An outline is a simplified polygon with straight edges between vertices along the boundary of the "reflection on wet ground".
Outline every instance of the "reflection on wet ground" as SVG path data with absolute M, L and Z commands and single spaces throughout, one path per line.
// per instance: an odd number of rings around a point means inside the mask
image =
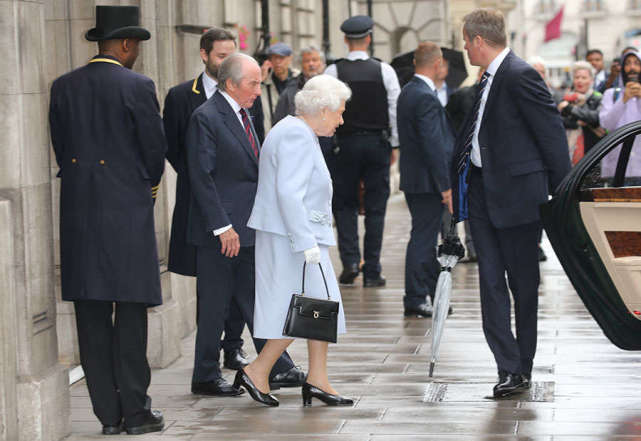
M 447 321 L 440 356 L 433 378 L 428 377 L 431 320 L 404 319 L 402 303 L 405 248 L 409 233 L 409 217 L 403 198 L 396 196 L 389 201 L 382 265 L 389 284 L 385 289 L 362 289 L 360 276 L 353 287 L 342 290 L 349 331 L 337 344 L 330 347 L 329 370 L 336 389 L 356 400 L 353 408 L 330 408 L 315 402 L 313 408 L 303 408 L 299 389 L 282 389 L 275 392 L 282 405 L 278 408 L 261 407 L 246 396 L 231 398 L 206 398 L 190 395 L 190 386 L 194 339 L 193 335 L 183 341 L 182 357 L 168 368 L 154 371 L 150 391 L 155 407 L 163 410 L 167 424 L 163 433 L 145 435 L 139 439 L 244 441 L 329 440 L 351 441 L 384 440 L 533 440 L 641 440 L 641 353 L 621 351 L 607 341 L 574 292 L 547 242 L 543 246 L 550 259 L 541 264 L 542 276 L 539 316 L 539 343 L 533 376 L 534 386 L 529 393 L 498 401 L 489 398 L 496 375 L 494 362 L 481 332 L 477 269 L 475 264 L 459 264 L 454 271 L 453 314 Z M 73 440 L 98 439 L 100 427 L 92 412 L 85 385 L 81 382 L 72 388 Z M 304 341 L 296 341 L 290 353 L 301 366 L 306 367 L 306 347 Z M 341 268 L 334 249 L 335 268 L 338 273 Z M 230 382 L 234 372 L 225 371 Z

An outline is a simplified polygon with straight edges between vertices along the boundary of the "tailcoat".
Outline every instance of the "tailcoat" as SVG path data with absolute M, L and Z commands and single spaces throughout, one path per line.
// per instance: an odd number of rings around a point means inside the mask
M 62 300 L 93 300 L 144 303 L 150 305 L 162 304 L 154 221 L 154 200 L 151 194 L 156 192 L 163 172 L 166 144 L 153 80 L 124 67 L 114 58 L 98 55 L 88 64 L 58 78 L 52 85 L 49 117 L 52 141 L 61 180 L 60 209 L 60 232 Z

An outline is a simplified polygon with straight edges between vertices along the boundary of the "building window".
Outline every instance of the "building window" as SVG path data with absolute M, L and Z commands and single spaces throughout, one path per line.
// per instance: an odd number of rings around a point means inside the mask
M 602 0 L 584 0 L 583 2 L 583 6 L 584 12 L 594 12 L 603 11 L 603 6 L 604 1 Z
M 557 8 L 556 0 L 538 0 L 536 7 L 536 13 L 542 15 L 547 15 L 556 12 Z

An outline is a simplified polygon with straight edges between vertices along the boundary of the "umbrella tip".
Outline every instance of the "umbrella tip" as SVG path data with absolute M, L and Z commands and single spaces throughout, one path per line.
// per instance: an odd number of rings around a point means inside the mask
M 430 362 L 429 371 L 429 377 L 431 378 L 433 375 L 434 368 L 435 364 L 434 362 Z

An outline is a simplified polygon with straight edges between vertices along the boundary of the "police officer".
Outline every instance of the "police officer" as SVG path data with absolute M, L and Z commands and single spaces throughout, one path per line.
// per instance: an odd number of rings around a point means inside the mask
M 385 285 L 385 278 L 381 276 L 380 256 L 387 200 L 389 196 L 389 172 L 392 148 L 398 148 L 398 137 L 396 125 L 396 104 L 400 89 L 397 75 L 391 66 L 369 56 L 367 52 L 371 39 L 373 20 L 367 16 L 354 16 L 344 21 L 341 26 L 349 52 L 346 58 L 340 60 L 326 69 L 326 73 L 336 77 L 348 84 L 352 91 L 352 98 L 346 105 L 346 110 L 343 115 L 344 123 L 337 131 L 337 145 L 333 170 L 334 195 L 333 208 L 338 234 L 338 243 L 343 269 L 339 278 L 340 284 L 352 284 L 359 272 L 360 255 L 357 220 L 359 204 L 358 192 L 360 179 L 364 180 L 365 190 L 364 203 L 365 209 L 364 266 L 364 286 L 380 287 Z
M 147 342 L 147 307 L 162 304 L 159 268 L 154 223 L 154 200 L 164 167 L 166 144 L 154 84 L 151 79 L 131 70 L 139 52 L 140 41 L 150 39 L 150 33 L 139 26 L 139 8 L 132 6 L 96 6 L 96 27 L 86 33 L 87 40 L 98 42 L 99 53 L 88 64 L 58 78 L 52 84 L 49 118 L 52 142 L 61 179 L 60 208 L 60 238 L 62 299 L 74 302 L 80 355 L 94 412 L 103 426 L 103 434 L 114 435 L 125 429 L 129 435 L 160 431 L 164 425 L 162 413 L 150 410 L 151 401 L 147 395 L 151 374 L 146 354 Z

